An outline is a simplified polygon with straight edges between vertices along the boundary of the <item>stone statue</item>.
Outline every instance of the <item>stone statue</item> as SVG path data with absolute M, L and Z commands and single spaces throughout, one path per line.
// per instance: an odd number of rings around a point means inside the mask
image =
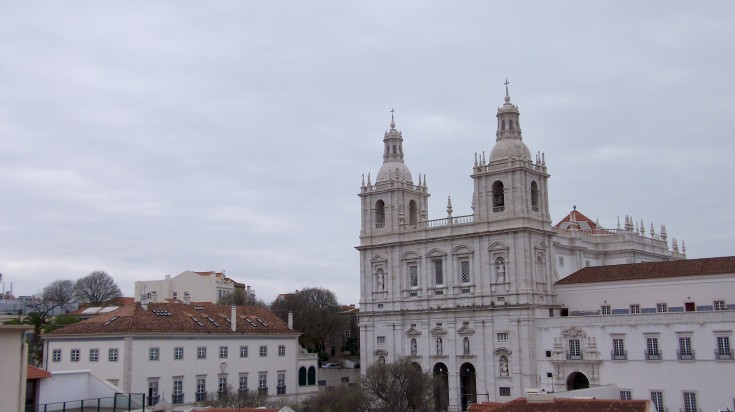
M 464 355 L 469 355 L 470 353 L 470 342 L 468 337 L 465 337 L 463 341 L 464 343 Z
M 385 287 L 384 276 L 382 271 L 379 271 L 377 275 L 377 282 L 378 290 L 384 290 Z
M 509 376 L 509 369 L 508 360 L 506 356 L 501 356 L 500 361 L 500 376 L 506 377 Z
M 505 282 L 505 266 L 504 262 L 502 258 L 500 258 L 496 261 L 497 271 L 497 282 L 500 283 Z

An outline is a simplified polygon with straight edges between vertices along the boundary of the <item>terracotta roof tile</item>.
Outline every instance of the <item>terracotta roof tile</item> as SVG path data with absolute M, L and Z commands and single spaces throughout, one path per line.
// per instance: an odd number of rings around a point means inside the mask
M 735 273 L 735 256 L 723 257 L 679 260 L 655 262 L 588 267 L 584 268 L 557 282 L 558 285 L 615 281 L 653 279 L 692 276 Z
M 51 373 L 45 370 L 29 365 L 27 367 L 27 380 L 31 380 L 42 379 L 48 378 L 52 376 Z
M 486 409 L 469 409 L 470 411 L 485 412 L 645 412 L 649 410 L 649 401 L 645 400 L 615 400 L 593 399 L 574 399 L 556 398 L 551 401 L 530 402 L 525 398 L 519 398 L 501 405 L 490 403 L 479 404 L 480 407 Z M 471 408 L 476 407 L 476 405 L 472 405 Z
M 205 334 L 241 334 L 245 333 L 260 334 L 299 334 L 299 332 L 288 328 L 287 324 L 266 308 L 251 306 L 236 306 L 237 315 L 236 332 L 232 332 L 230 325 L 231 307 L 209 303 L 193 303 L 189 305 L 178 303 L 149 303 L 146 309 L 140 304 L 125 306 L 113 311 L 95 316 L 84 321 L 69 325 L 49 333 L 48 336 L 59 336 L 83 334 L 125 334 L 168 333 Z
M 566 216 L 553 227 L 558 228 L 562 227 L 566 228 L 570 226 L 578 228 L 587 229 L 597 229 L 598 227 L 597 223 L 584 215 L 578 211 L 577 212 L 576 208 Z M 589 225 L 589 227 L 580 227 L 579 223 L 573 223 L 575 222 L 581 222 L 585 226 Z M 562 225 L 565 223 L 570 223 L 566 225 Z

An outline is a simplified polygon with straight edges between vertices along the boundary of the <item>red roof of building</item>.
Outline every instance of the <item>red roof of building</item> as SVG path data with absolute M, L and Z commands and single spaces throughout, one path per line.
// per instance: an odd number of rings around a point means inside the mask
M 43 379 L 48 378 L 52 376 L 51 373 L 45 370 L 29 365 L 27 367 L 27 380 L 32 380 Z
M 557 398 L 549 401 L 529 401 L 525 398 L 517 398 L 516 400 L 501 404 L 491 402 L 471 405 L 468 411 L 477 412 L 645 412 L 649 410 L 649 401 L 645 400 L 620 400 Z
M 735 256 L 710 258 L 675 260 L 669 261 L 586 267 L 557 282 L 557 285 L 615 281 L 652 279 L 665 278 L 735 273 Z
M 231 306 L 217 305 L 210 303 L 195 303 L 188 305 L 180 303 L 152 303 L 145 305 L 138 304 L 125 306 L 113 311 L 97 315 L 86 320 L 60 328 L 46 335 L 47 337 L 84 334 L 99 334 L 118 335 L 122 334 L 173 333 L 196 334 L 299 334 L 299 332 L 288 328 L 288 325 L 266 308 L 251 306 L 236 306 L 236 331 L 230 331 Z
M 559 229 L 559 228 L 568 230 L 572 229 L 587 230 L 594 229 L 598 229 L 599 225 L 578 211 L 577 212 L 576 207 L 572 211 L 554 226 L 555 228 Z
M 269 409 L 247 408 L 195 408 L 191 411 L 196 412 L 277 412 L 280 410 L 273 408 Z

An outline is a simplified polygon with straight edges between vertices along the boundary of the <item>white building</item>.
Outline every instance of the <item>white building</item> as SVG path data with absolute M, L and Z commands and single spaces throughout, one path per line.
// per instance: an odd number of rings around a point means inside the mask
M 220 306 L 207 303 L 178 304 L 160 303 L 144 304 L 136 303 L 57 330 L 45 335 L 45 368 L 49 371 L 89 370 L 128 393 L 146 393 L 150 405 L 157 403 L 161 395 L 171 404 L 192 404 L 203 399 L 207 393 L 235 390 L 246 390 L 270 397 L 296 397 L 316 391 L 315 381 L 317 362 L 316 355 L 305 353 L 298 343 L 298 333 L 265 308 Z
M 187 298 L 194 302 L 207 302 L 216 303 L 221 298 L 231 294 L 240 287 L 246 295 L 255 296 L 250 287 L 226 277 L 224 273 L 215 271 L 197 272 L 187 270 L 173 277 L 167 274 L 163 280 L 135 281 L 135 301 L 140 303 L 142 295 L 149 302 L 183 301 Z
M 496 141 L 488 159 L 477 155 L 472 170 L 473 190 L 472 215 L 455 217 L 449 200 L 446 217 L 431 220 L 428 216 L 428 186 L 420 174 L 416 182 L 404 161 L 403 138 L 393 120 L 384 136 L 383 163 L 373 185 L 370 174 L 361 186 L 360 278 L 361 286 L 360 315 L 362 372 L 373 362 L 394 361 L 401 357 L 410 357 L 421 369 L 439 376 L 442 381 L 441 389 L 435 393 L 437 403 L 444 409 L 464 409 L 473 401 L 501 401 L 524 395 L 526 389 L 539 387 L 546 366 L 538 335 L 538 321 L 561 313 L 562 307 L 556 299 L 554 285 L 560 278 L 587 266 L 672 260 L 686 257 L 677 250 L 668 251 L 665 230 L 645 232 L 628 216 L 622 229 L 606 230 L 574 210 L 554 228 L 549 212 L 547 180 L 549 176 L 543 154 L 532 155 L 522 138 L 518 107 L 512 104 L 506 88 L 505 103 L 498 109 Z
M 25 341 L 25 333 L 33 328 L 26 325 L 0 325 L 0 365 L 3 365 L 3 370 L 0 374 L 0 395 L 3 402 L 3 409 L 12 412 L 20 412 L 25 411 L 25 403 L 28 347 Z

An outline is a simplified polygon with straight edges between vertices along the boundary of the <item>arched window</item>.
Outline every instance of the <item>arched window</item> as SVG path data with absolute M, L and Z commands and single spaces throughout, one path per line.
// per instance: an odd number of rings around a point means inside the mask
M 415 200 L 411 200 L 409 203 L 409 224 L 413 225 L 417 223 L 418 218 L 418 214 L 417 205 Z
M 504 119 L 501 123 L 501 131 L 504 131 L 505 129 L 505 121 Z
M 531 202 L 532 210 L 534 211 L 538 211 L 538 186 L 536 182 L 532 180 L 531 187 Z
M 376 228 L 381 228 L 385 226 L 385 205 L 384 201 L 380 200 L 378 200 L 375 205 L 375 220 Z
M 443 341 L 441 337 L 437 338 L 436 339 L 436 354 L 438 355 L 442 355 L 443 353 Z
M 494 212 L 499 212 L 504 210 L 504 186 L 501 181 L 497 181 L 493 183 L 492 189 L 493 209 Z
M 411 338 L 410 344 L 411 346 L 410 351 L 411 349 L 411 356 L 416 356 L 417 354 L 417 342 L 416 338 Z
M 308 385 L 311 386 L 316 384 L 316 371 L 315 367 L 311 366 L 308 370 Z
M 299 382 L 299 386 L 306 386 L 307 384 L 307 372 L 305 367 L 301 367 L 299 370 L 299 378 L 298 376 Z
M 512 130 L 514 129 L 513 120 L 509 120 L 509 129 Z
M 396 149 L 396 145 L 394 145 L 393 144 L 392 149 L 393 154 L 396 154 L 397 153 Z

